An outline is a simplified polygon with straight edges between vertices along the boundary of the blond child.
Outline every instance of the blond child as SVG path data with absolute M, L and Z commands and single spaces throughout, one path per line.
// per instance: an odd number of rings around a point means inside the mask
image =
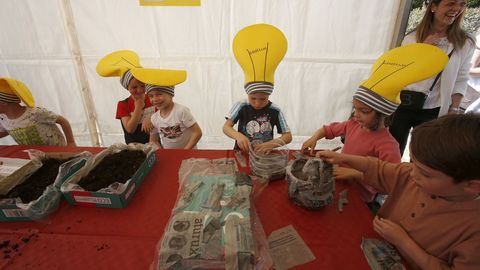
M 153 128 L 150 134 L 150 143 L 153 143 L 162 148 L 169 149 L 194 149 L 202 136 L 202 132 L 200 127 L 188 108 L 173 101 L 175 93 L 175 85 L 176 85 L 186 80 L 186 72 L 181 70 L 145 69 L 141 68 L 132 70 L 132 74 L 141 81 L 146 83 L 146 92 L 150 100 L 156 111 L 151 117 Z
M 76 146 L 71 127 L 67 119 L 46 109 L 38 107 L 34 107 L 34 100 L 28 88 L 20 81 L 9 78 L 2 77 L 0 80 L 0 137 L 4 137 L 10 135 L 19 145 L 33 145 Z M 57 124 L 61 126 L 63 134 L 58 127 Z M 22 101 L 26 106 L 20 104 Z
M 319 151 L 316 156 L 334 164 L 344 164 L 364 173 L 364 177 L 359 180 L 373 186 L 382 194 L 388 194 L 385 204 L 381 207 L 373 222 L 374 229 L 384 238 L 398 248 L 401 253 L 413 266 L 423 269 L 480 269 L 480 170 L 478 166 L 480 162 L 480 115 L 470 115 L 448 115 L 419 125 L 412 131 L 410 147 L 411 163 L 392 164 L 375 158 L 341 154 L 330 151 Z

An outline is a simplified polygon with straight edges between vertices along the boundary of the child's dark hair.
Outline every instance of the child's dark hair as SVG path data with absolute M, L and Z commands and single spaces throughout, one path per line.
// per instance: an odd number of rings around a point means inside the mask
M 463 115 L 447 115 L 431 121 L 422 124 L 414 128 L 411 135 L 410 150 L 416 160 L 433 169 L 440 171 L 453 178 L 456 183 L 474 179 L 480 179 L 480 115 L 468 114 Z

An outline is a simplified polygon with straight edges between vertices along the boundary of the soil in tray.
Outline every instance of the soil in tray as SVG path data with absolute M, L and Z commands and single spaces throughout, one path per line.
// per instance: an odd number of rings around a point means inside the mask
M 133 175 L 139 168 L 146 158 L 146 154 L 140 150 L 122 150 L 120 152 L 105 156 L 87 175 L 81 179 L 78 183 L 82 188 L 88 191 L 96 191 L 106 187 L 115 182 L 124 183 L 133 176 Z
M 47 186 L 53 184 L 59 172 L 60 165 L 68 161 L 70 159 L 60 159 L 49 158 L 42 160 L 42 166 L 22 183 L 18 185 L 13 188 L 5 195 L 0 195 L 0 199 L 5 198 L 15 198 L 19 197 L 23 203 L 28 203 L 31 201 L 35 200 L 42 195 Z

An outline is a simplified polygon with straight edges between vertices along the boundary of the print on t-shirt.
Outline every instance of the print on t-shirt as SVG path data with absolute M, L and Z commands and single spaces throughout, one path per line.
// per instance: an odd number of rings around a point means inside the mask
M 175 124 L 177 125 L 166 127 L 160 127 L 160 131 L 163 135 L 165 137 L 169 139 L 174 139 L 180 137 L 182 134 L 180 124 Z
M 269 115 L 266 114 L 248 122 L 246 126 L 246 132 L 243 134 L 248 134 L 249 139 L 250 141 L 254 140 L 269 141 L 273 130 L 272 126 L 270 122 Z

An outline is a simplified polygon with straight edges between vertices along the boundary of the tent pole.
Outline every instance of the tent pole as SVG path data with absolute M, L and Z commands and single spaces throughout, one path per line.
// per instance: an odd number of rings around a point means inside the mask
M 391 49 L 400 46 L 402 41 L 404 37 L 408 22 L 410 10 L 412 4 L 412 0 L 402 0 L 400 1 L 396 1 L 397 4 L 396 9 L 396 15 L 397 13 L 396 19 L 393 23 L 391 31 L 392 31 L 392 38 L 389 45 L 389 49 Z
M 87 122 L 89 130 L 91 142 L 93 146 L 103 146 L 102 138 L 99 135 L 99 128 L 96 113 L 86 72 L 85 67 L 81 53 L 80 46 L 73 16 L 70 0 L 60 0 L 61 10 L 63 16 L 66 33 L 68 37 L 69 48 L 72 56 L 76 73 L 77 80 L 81 88 L 81 94 L 84 108 L 87 115 Z

